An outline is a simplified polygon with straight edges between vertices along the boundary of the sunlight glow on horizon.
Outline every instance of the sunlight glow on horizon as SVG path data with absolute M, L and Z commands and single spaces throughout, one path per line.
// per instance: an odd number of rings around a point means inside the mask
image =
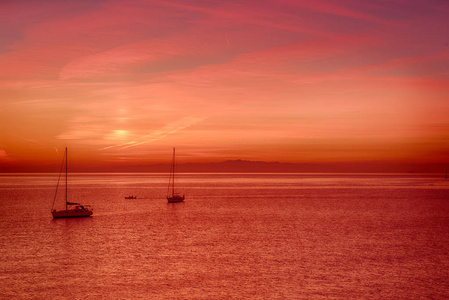
M 36 2 L 18 1 L 0 3 L 0 163 L 10 171 L 19 166 L 57 165 L 64 147 L 73 148 L 74 161 L 100 169 L 113 163 L 144 165 L 166 161 L 173 146 L 179 147 L 186 162 L 218 162 L 229 159 L 302 163 L 355 162 L 366 161 L 445 164 L 449 163 L 449 41 L 447 35 L 449 3 L 437 0 L 408 3 L 334 0 L 311 1 L 248 1 L 242 2 L 176 1 L 152 1 L 132 0 L 125 3 L 113 0 L 88 2 L 43 0 Z

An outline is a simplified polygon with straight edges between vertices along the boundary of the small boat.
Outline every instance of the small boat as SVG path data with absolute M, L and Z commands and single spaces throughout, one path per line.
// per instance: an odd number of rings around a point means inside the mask
M 134 196 L 130 195 L 132 196 L 125 196 L 125 199 L 136 199 L 137 197 L 138 196 Z
M 65 150 L 64 157 L 62 163 L 57 185 L 51 212 L 54 219 L 55 218 L 63 218 L 84 217 L 88 217 L 93 214 L 93 210 L 90 205 L 81 205 L 80 203 L 70 202 L 68 201 L 67 182 L 67 164 L 68 166 L 67 159 L 67 147 Z M 65 186 L 66 184 L 65 193 L 65 209 L 59 210 L 54 209 L 54 206 L 56 199 L 58 189 L 64 163 L 65 160 Z
M 175 192 L 175 148 L 173 148 L 173 156 L 170 173 L 168 189 L 167 193 L 167 197 L 168 203 L 172 203 L 183 202 L 185 198 L 185 195 L 179 195 L 181 194 Z

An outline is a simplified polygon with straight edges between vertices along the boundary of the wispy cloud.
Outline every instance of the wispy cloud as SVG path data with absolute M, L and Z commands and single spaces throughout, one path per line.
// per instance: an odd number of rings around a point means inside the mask
M 101 148 L 100 150 L 117 149 L 124 149 L 138 146 L 157 141 L 162 139 L 168 136 L 179 132 L 205 119 L 204 117 L 183 117 L 178 120 L 174 121 L 167 124 L 162 128 L 154 131 L 150 134 L 139 137 L 128 142 L 123 143 L 109 146 Z

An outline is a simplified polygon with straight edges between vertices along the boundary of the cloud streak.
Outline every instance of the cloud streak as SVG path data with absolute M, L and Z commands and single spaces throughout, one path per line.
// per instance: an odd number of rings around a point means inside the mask
M 161 129 L 155 131 L 150 134 L 139 137 L 131 141 L 115 145 L 113 145 L 101 148 L 98 150 L 121 149 L 125 149 L 142 145 L 160 140 L 170 135 L 175 134 L 195 124 L 200 122 L 206 118 L 194 117 L 183 117 L 178 120 L 174 121 L 167 124 Z

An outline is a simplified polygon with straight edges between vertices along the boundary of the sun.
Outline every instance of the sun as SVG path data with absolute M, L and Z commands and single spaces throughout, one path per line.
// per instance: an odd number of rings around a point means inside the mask
M 117 130 L 114 130 L 106 136 L 106 139 L 116 141 L 124 141 L 128 140 L 130 136 L 130 132 L 127 130 L 119 129 L 115 129 Z

